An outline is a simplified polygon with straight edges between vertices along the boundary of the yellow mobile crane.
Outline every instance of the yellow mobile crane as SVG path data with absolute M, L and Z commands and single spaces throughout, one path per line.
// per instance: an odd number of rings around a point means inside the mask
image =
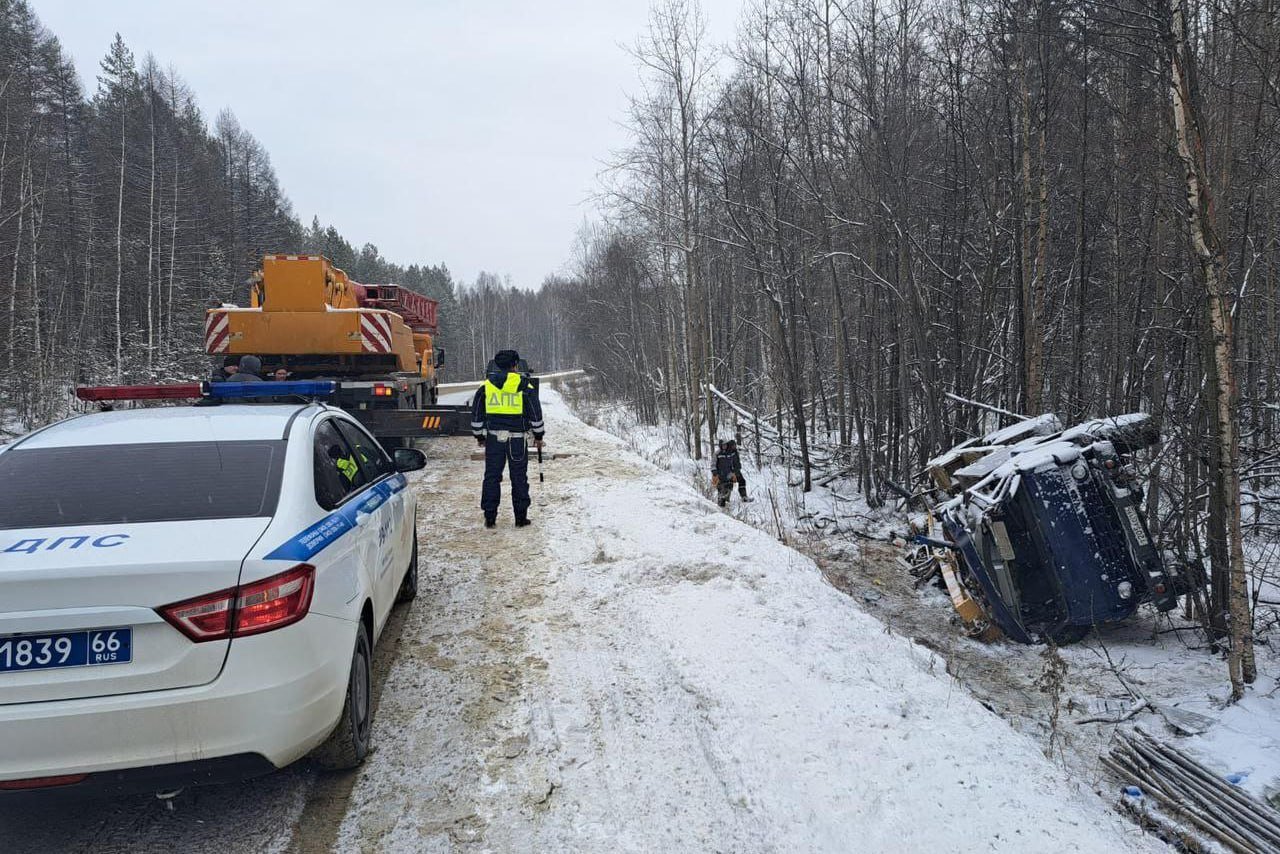
M 205 323 L 205 349 L 211 356 L 256 355 L 262 360 L 265 375 L 283 366 L 293 379 L 328 379 L 341 381 L 333 403 L 350 411 L 378 437 L 394 445 L 395 440 L 444 433 L 460 432 L 466 426 L 465 407 L 437 407 L 437 369 L 443 365 L 443 352 L 435 348 L 438 302 L 397 284 L 366 285 L 355 282 L 322 255 L 266 255 L 251 281 L 248 307 L 226 305 L 208 310 Z

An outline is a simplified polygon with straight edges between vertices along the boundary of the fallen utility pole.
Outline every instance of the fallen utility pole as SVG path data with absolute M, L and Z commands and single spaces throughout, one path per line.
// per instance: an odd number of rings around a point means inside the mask
M 1280 850 L 1280 814 L 1239 787 L 1223 779 L 1177 748 L 1154 737 L 1140 727 L 1132 733 L 1117 732 L 1117 744 L 1109 755 L 1102 758 L 1103 764 L 1125 782 L 1138 788 L 1143 796 L 1152 796 L 1172 819 L 1185 822 L 1231 851 L 1250 854 Z

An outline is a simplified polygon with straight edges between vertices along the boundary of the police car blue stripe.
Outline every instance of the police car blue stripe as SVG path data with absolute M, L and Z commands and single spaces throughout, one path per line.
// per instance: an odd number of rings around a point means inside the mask
M 292 537 L 264 557 L 268 560 L 308 560 L 354 529 L 357 513 L 373 513 L 395 494 L 407 487 L 407 478 L 399 473 L 391 478 L 380 481 L 354 497 L 332 513 Z

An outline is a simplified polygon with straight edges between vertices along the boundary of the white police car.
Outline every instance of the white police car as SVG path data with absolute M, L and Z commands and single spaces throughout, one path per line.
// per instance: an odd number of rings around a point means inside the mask
M 398 448 L 393 459 L 349 414 L 320 404 L 301 405 L 234 404 L 129 410 L 79 416 L 37 431 L 0 450 L 0 798 L 34 790 L 91 793 L 143 791 L 249 776 L 284 766 L 310 753 L 325 767 L 352 767 L 368 752 L 371 720 L 371 651 L 395 602 L 413 598 L 417 588 L 416 502 L 403 475 L 426 464 L 420 451 Z

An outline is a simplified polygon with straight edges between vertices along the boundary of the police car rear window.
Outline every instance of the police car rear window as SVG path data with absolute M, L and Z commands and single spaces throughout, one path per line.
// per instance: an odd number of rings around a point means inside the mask
M 0 454 L 0 529 L 257 517 L 273 515 L 277 503 L 286 445 L 285 441 L 258 441 L 167 443 L 19 449 Z

